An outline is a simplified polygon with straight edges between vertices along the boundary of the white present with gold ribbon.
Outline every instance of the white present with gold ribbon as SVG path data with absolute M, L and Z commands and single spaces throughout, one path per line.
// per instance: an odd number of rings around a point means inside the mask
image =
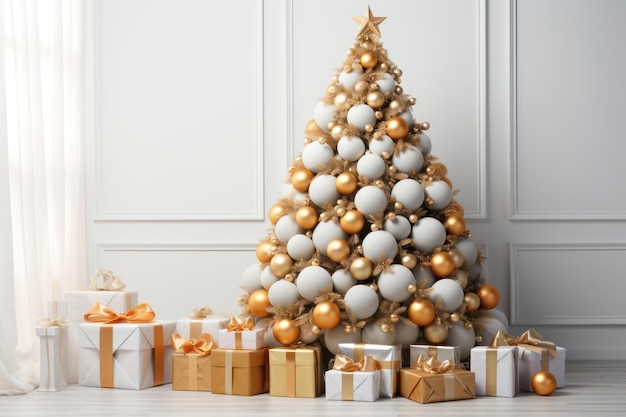
M 476 395 L 481 396 L 513 397 L 517 395 L 518 391 L 518 350 L 517 346 L 500 346 L 496 347 L 482 346 L 476 346 L 470 350 L 470 370 L 475 373 Z
M 42 318 L 37 321 L 36 335 L 40 337 L 40 378 L 39 391 L 58 391 L 67 386 L 68 360 L 68 341 L 67 322 L 64 317 L 59 317 L 54 319 L 46 318 Z
M 357 401 L 371 402 L 379 399 L 380 393 L 380 366 L 374 358 L 367 355 L 356 362 L 345 355 L 336 354 L 333 369 L 326 371 L 325 375 L 326 385 L 326 400 Z
M 381 384 L 380 394 L 380 398 L 393 398 L 396 394 L 399 375 L 399 371 L 401 367 L 401 346 L 397 345 L 386 345 L 359 343 L 338 343 L 339 350 L 353 360 L 358 361 L 366 355 L 372 356 L 380 365 L 381 369 L 380 386 Z
M 218 347 L 221 349 L 230 349 L 257 350 L 266 346 L 264 339 L 265 329 L 255 329 L 252 317 L 248 317 L 243 320 L 236 317 L 231 317 L 225 329 L 218 330 Z
M 211 309 L 207 307 L 195 307 L 192 311 L 194 315 L 177 320 L 177 325 L 176 330 L 183 338 L 197 338 L 202 334 L 209 333 L 217 342 L 219 330 L 226 328 L 226 327 L 230 320 L 228 316 L 213 315 L 213 313 Z

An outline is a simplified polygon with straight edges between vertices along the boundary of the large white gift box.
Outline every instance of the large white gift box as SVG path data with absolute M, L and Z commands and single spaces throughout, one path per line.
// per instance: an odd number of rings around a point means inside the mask
M 444 346 L 422 345 L 410 345 L 410 363 L 408 367 L 412 367 L 419 355 L 426 357 L 434 357 L 439 363 L 448 360 L 457 364 L 460 362 L 460 347 L 456 346 Z
M 476 396 L 515 397 L 518 392 L 518 350 L 517 346 L 500 346 L 496 347 L 480 346 L 476 346 L 470 350 L 470 370 L 475 373 Z
M 40 337 L 40 378 L 39 391 L 59 391 L 67 385 L 66 381 L 67 369 L 67 348 L 68 344 L 67 335 L 67 328 L 59 325 L 46 326 L 36 327 L 36 335 Z
M 360 401 L 369 402 L 376 401 L 380 395 L 380 370 L 365 372 L 367 371 L 345 372 L 332 369 L 325 372 L 326 394 L 326 400 Z
M 401 367 L 401 346 L 397 345 L 385 345 L 362 343 L 338 343 L 339 351 L 357 362 L 367 355 L 371 356 L 379 363 L 381 368 L 380 385 L 380 398 L 391 398 L 396 395 L 399 376 L 399 371 Z
M 130 389 L 138 390 L 172 382 L 172 357 L 171 334 L 175 331 L 176 321 L 166 321 L 162 320 L 145 323 L 118 323 L 114 324 L 84 323 L 79 325 L 79 384 L 83 386 Z
M 541 353 L 519 345 L 519 389 L 523 391 L 532 391 L 531 382 L 533 375 L 537 372 L 544 370 L 551 372 L 556 378 L 557 383 L 556 388 L 561 388 L 565 386 L 565 368 L 566 348 L 556 346 L 556 357 L 552 356 L 548 349 L 543 349 Z

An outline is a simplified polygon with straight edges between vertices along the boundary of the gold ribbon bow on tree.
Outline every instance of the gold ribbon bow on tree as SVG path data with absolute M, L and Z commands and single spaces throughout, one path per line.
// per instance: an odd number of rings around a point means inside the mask
M 187 339 L 176 333 L 171 334 L 171 341 L 174 352 L 181 354 L 197 353 L 201 356 L 208 356 L 211 352 L 212 349 L 216 347 L 212 335 L 205 333 L 196 339 L 193 338 Z
M 370 372 L 382 369 L 381 368 L 380 364 L 370 355 L 363 356 L 359 361 L 355 361 L 346 355 L 340 354 L 335 355 L 335 361 L 333 367 L 334 370 L 345 372 Z
M 62 316 L 55 319 L 47 318 L 49 317 L 39 318 L 37 321 L 37 326 L 43 327 L 45 328 L 55 326 L 63 327 L 67 327 L 70 324 L 68 319 L 64 316 Z
M 547 350 L 553 358 L 557 358 L 557 352 L 556 345 L 552 342 L 542 340 L 542 336 L 538 332 L 533 329 L 529 329 L 521 335 L 516 337 L 501 331 L 497 331 L 493 338 L 489 347 L 508 346 L 515 346 L 522 347 L 540 354 L 545 350 Z
M 201 306 L 203 307 L 194 307 L 192 311 L 193 313 L 193 318 L 205 318 L 213 314 L 213 312 L 210 308 L 206 306 Z
M 228 332 L 237 331 L 254 330 L 254 321 L 252 316 L 247 317 L 246 319 L 242 321 L 238 318 L 234 316 L 231 316 L 230 323 L 227 324 L 226 328 Z
M 87 290 L 96 291 L 120 291 L 127 287 L 126 286 L 122 279 L 114 275 L 112 271 L 106 270 L 98 269 L 93 276 L 89 277 L 91 282 Z
M 118 314 L 104 305 L 98 302 L 97 302 L 84 314 L 84 320 L 89 322 L 109 324 L 130 322 L 139 323 L 145 323 L 153 321 L 156 316 L 156 314 L 147 303 L 143 303 L 136 306 L 124 313 Z
M 458 367 L 453 361 L 447 360 L 440 362 L 435 358 L 431 356 L 426 356 L 419 354 L 416 359 L 413 365 L 413 368 L 419 370 L 432 374 L 439 374 L 449 372 L 451 372 Z

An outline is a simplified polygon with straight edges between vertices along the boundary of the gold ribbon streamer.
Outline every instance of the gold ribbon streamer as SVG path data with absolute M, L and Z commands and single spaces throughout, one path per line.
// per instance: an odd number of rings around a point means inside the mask
M 497 396 L 497 370 L 498 354 L 497 347 L 493 348 L 486 348 L 486 382 L 485 391 L 487 396 Z
M 363 356 L 357 361 L 352 360 L 351 358 L 345 355 L 341 354 L 337 354 L 335 357 L 335 361 L 333 367 L 334 370 L 345 372 L 370 372 L 382 369 L 379 362 L 375 360 L 372 356 L 368 355 Z
M 225 350 L 225 362 L 224 366 L 225 378 L 225 394 L 232 395 L 233 375 L 233 354 L 232 350 Z
M 346 372 L 341 375 L 342 381 L 341 380 L 342 386 L 342 400 L 353 401 L 354 399 L 354 373 L 350 372 Z
M 147 323 L 152 321 L 156 316 L 156 314 L 147 303 L 143 303 L 136 306 L 127 311 L 126 313 L 118 314 L 99 302 L 97 302 L 84 314 L 84 320 L 87 322 L 110 324 L 119 323 Z
M 450 372 L 454 371 L 457 366 L 453 361 L 447 360 L 440 362 L 434 357 L 430 356 L 426 356 L 419 354 L 414 362 L 412 368 L 420 370 L 432 374 L 438 374 Z
M 557 352 L 556 345 L 552 342 L 542 340 L 542 336 L 538 332 L 533 329 L 529 329 L 521 335 L 516 337 L 501 331 L 497 331 L 490 344 L 490 347 L 505 346 L 519 346 L 540 354 L 545 350 L 547 350 L 553 358 L 557 358 Z
M 286 396 L 291 397 L 296 397 L 296 351 L 287 351 L 286 354 Z
M 126 286 L 122 279 L 116 276 L 109 270 L 98 269 L 93 276 L 89 277 L 91 282 L 87 290 L 98 291 L 120 291 L 127 287 Z M 99 282 L 100 277 L 102 282 Z
M 254 321 L 251 315 L 244 320 L 241 320 L 235 316 L 231 316 L 230 323 L 227 324 L 226 328 L 228 332 L 234 331 L 238 331 L 253 330 L 254 328 Z
M 186 355 L 190 353 L 195 353 L 201 356 L 208 356 L 216 346 L 216 345 L 211 334 L 205 333 L 198 338 L 191 338 L 187 339 L 176 333 L 171 334 L 171 343 L 175 353 L 181 353 Z
M 164 363 L 165 359 L 164 350 L 164 340 L 163 327 L 161 323 L 154 323 L 154 385 L 162 385 L 164 382 Z
M 444 382 L 444 400 L 447 401 L 453 400 L 457 398 L 455 386 L 455 382 L 456 378 L 453 374 L 443 374 Z

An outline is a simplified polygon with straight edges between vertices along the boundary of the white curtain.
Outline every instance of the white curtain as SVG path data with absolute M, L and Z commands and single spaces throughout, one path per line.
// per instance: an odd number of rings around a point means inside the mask
M 2 161 L 8 162 L 8 181 L 10 196 L 0 195 L 0 211 L 5 200 L 10 200 L 13 266 L 0 269 L 0 288 L 3 313 L 0 318 L 0 394 L 24 393 L 36 387 L 39 379 L 39 342 L 33 333 L 37 318 L 48 316 L 47 303 L 55 294 L 67 289 L 80 287 L 86 276 L 86 260 L 83 142 L 83 0 L 0 0 L 1 8 L 0 90 L 3 113 L 0 117 L 0 133 L 6 152 L 0 152 L 0 168 L 6 169 Z M 6 189 L 0 183 L 0 193 Z

